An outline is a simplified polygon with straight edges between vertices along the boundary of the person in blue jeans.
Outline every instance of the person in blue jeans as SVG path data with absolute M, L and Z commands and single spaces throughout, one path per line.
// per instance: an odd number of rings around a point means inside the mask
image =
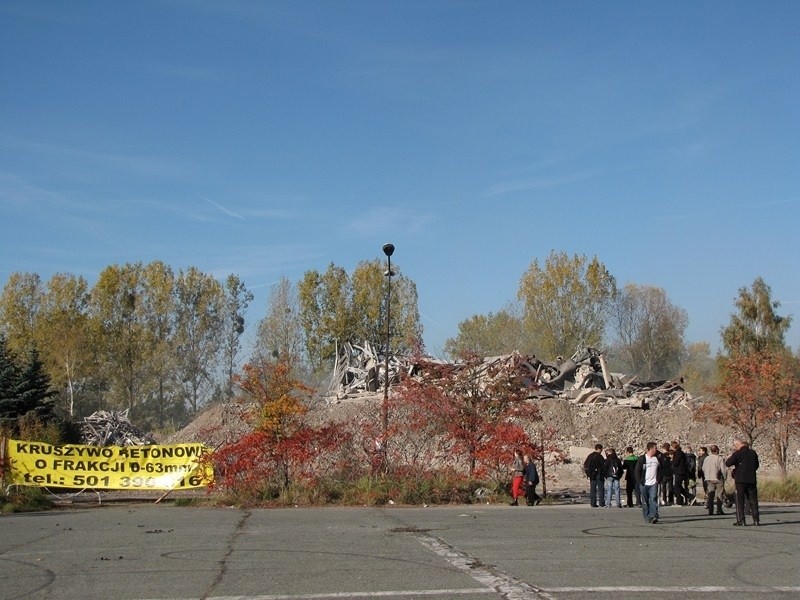
M 659 484 L 662 480 L 661 462 L 657 456 L 657 446 L 655 442 L 648 442 L 645 454 L 639 457 L 635 470 L 635 480 L 640 487 L 644 522 L 652 524 L 658 523 L 658 498 Z
M 603 446 L 599 443 L 595 445 L 595 451 L 590 453 L 585 460 L 583 465 L 584 471 L 590 482 L 590 503 L 592 507 L 604 506 L 605 499 L 604 496 L 604 481 L 603 468 L 605 461 L 602 454 Z
M 616 453 L 614 447 L 606 449 L 606 458 L 604 463 L 603 472 L 605 480 L 605 506 L 608 508 L 615 506 L 618 508 L 622 508 L 621 500 L 620 481 L 623 475 L 624 469 L 623 463 Z

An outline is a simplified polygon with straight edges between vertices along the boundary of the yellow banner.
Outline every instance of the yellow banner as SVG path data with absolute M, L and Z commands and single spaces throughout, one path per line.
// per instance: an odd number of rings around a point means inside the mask
M 11 483 L 23 486 L 139 490 L 165 490 L 204 487 L 213 480 L 213 470 L 207 461 L 200 465 L 200 458 L 211 451 L 200 443 L 190 444 L 131 446 L 52 445 L 48 443 L 8 440 L 8 457 Z

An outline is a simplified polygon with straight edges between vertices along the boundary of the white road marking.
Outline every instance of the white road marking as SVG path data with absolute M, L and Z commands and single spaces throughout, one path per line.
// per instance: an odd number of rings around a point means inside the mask
M 448 561 L 451 565 L 464 572 L 480 583 L 486 586 L 491 590 L 501 594 L 505 600 L 533 600 L 537 599 L 554 600 L 552 596 L 540 589 L 518 580 L 507 574 L 494 569 L 490 570 L 482 566 L 469 556 L 454 549 L 438 539 L 427 535 L 418 535 L 417 539 L 436 554 Z

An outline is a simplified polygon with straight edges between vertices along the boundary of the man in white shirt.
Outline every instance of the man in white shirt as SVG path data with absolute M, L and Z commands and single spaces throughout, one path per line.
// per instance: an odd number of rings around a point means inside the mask
M 635 469 L 635 478 L 637 483 L 640 487 L 642 504 L 643 515 L 645 522 L 653 524 L 658 523 L 658 496 L 659 484 L 662 479 L 662 475 L 661 464 L 657 456 L 657 446 L 655 442 L 648 442 L 645 454 L 639 457 Z

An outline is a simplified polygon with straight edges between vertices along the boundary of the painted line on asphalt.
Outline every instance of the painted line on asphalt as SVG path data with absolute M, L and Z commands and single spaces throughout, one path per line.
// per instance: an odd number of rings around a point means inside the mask
M 340 599 L 375 598 L 384 597 L 391 598 L 409 596 L 444 596 L 448 597 L 456 595 L 496 593 L 496 591 L 488 588 L 478 588 L 470 589 L 445 589 L 423 590 L 382 591 L 358 592 L 340 592 L 305 594 L 242 596 L 217 596 L 209 597 L 208 600 L 319 600 Z
M 800 593 L 800 586 L 772 586 L 756 587 L 752 586 L 742 587 L 714 586 L 634 586 L 594 586 L 592 587 L 552 587 L 542 588 L 542 590 L 551 593 L 637 593 L 754 593 Z
M 487 587 L 490 591 L 498 593 L 506 600 L 553 600 L 555 599 L 542 589 L 532 586 L 496 569 L 485 566 L 475 559 L 455 549 L 439 539 L 428 535 L 416 535 L 418 540 L 437 555 L 443 558 L 453 566 Z

